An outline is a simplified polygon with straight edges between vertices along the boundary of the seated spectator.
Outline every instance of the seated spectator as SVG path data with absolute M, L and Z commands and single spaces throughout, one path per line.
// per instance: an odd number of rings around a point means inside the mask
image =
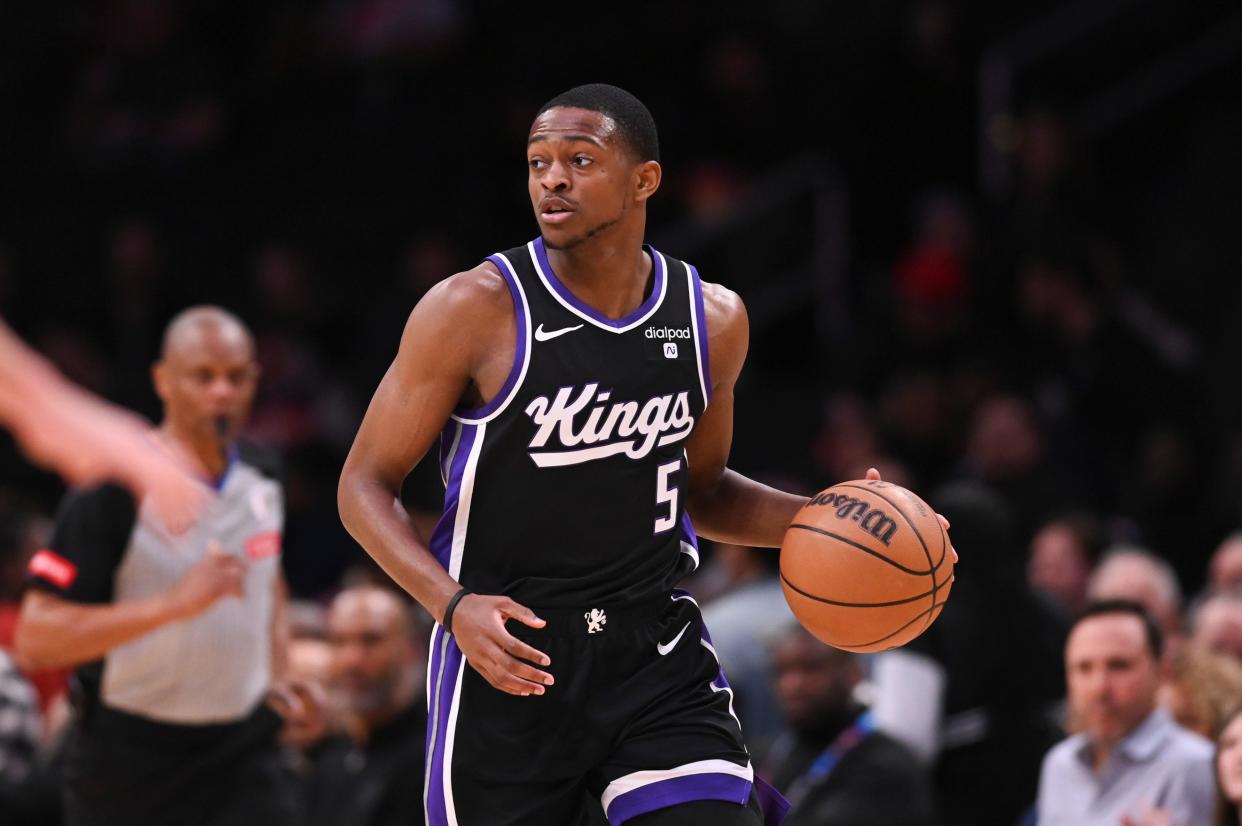
M 1178 724 L 1209 739 L 1214 739 L 1219 733 L 1229 713 L 1242 703 L 1242 665 L 1231 657 L 1216 653 L 1197 645 L 1185 647 L 1171 662 L 1170 672 L 1160 689 L 1159 704 L 1166 709 Z
M 1139 603 L 1160 628 L 1165 644 L 1166 662 L 1178 652 L 1183 640 L 1182 616 L 1183 600 L 1181 588 L 1175 573 L 1167 561 L 1145 549 L 1124 546 L 1109 549 L 1088 581 L 1087 594 L 1090 601 L 1125 600 Z
M 1093 518 L 1086 514 L 1073 514 L 1052 519 L 1042 526 L 1031 541 L 1027 566 L 1027 582 L 1031 589 L 1048 597 L 1072 619 L 1086 606 L 1088 578 L 1100 555 L 1103 545 L 1103 534 Z
M 1139 824 L 1151 822 L 1151 806 L 1158 805 L 1171 823 L 1207 824 L 1212 807 L 1211 744 L 1206 739 L 1177 725 L 1165 710 L 1156 706 L 1163 641 L 1160 629 L 1138 603 L 1116 600 L 1089 605 L 1071 630 L 1065 653 L 1069 698 L 1073 714 L 1082 729 L 1053 748 L 1043 762 L 1038 797 L 1039 826 L 1116 826 L 1128 819 Z
M 1229 592 L 1218 594 L 1208 598 L 1195 613 L 1192 630 L 1192 641 L 1206 649 L 1227 655 L 1242 663 L 1242 593 Z
M 1242 532 L 1236 532 L 1226 537 L 1216 548 L 1209 563 L 1209 589 L 1211 593 L 1219 593 L 1242 588 Z
M 905 746 L 876 729 L 871 714 L 852 697 L 861 675 L 856 656 L 820 643 L 799 625 L 793 623 L 776 642 L 773 651 L 776 697 L 789 728 L 774 744 L 767 758 L 766 773 L 792 804 L 785 826 L 856 826 L 862 824 L 909 826 L 934 823 L 930 787 L 916 758 Z
M 322 744 L 316 751 L 307 789 L 308 822 L 313 826 L 413 826 L 424 822 L 423 790 L 426 708 L 419 666 L 424 653 L 414 637 L 409 605 L 393 591 L 364 585 L 342 591 L 330 605 L 327 634 L 332 648 L 333 689 L 339 693 L 338 702 L 354 720 L 349 729 L 356 737 L 335 737 Z
M 1239 706 L 1227 719 L 1218 736 L 1215 764 L 1216 798 L 1216 812 L 1214 826 L 1242 826 L 1242 706 Z

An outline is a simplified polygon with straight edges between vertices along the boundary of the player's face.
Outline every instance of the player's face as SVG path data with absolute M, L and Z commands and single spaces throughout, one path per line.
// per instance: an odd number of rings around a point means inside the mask
M 1232 719 L 1225 727 L 1219 737 L 1216 764 L 1220 788 L 1228 800 L 1235 803 L 1242 802 L 1242 714 L 1235 714 Z
M 1074 717 L 1093 740 L 1114 745 L 1136 728 L 1154 707 L 1159 684 L 1158 666 L 1147 645 L 1143 623 L 1135 616 L 1115 614 L 1092 617 L 1080 623 L 1071 634 L 1066 646 L 1066 665 L 1069 699 Z
M 247 333 L 231 327 L 205 326 L 180 339 L 156 368 L 156 388 L 165 406 L 165 412 L 183 431 L 202 439 L 229 442 L 238 435 L 248 417 L 256 389 L 259 370 L 254 358 L 253 345 Z
M 650 193 L 638 187 L 640 165 L 618 134 L 614 119 L 600 113 L 576 108 L 556 107 L 540 115 L 532 125 L 527 150 L 528 188 L 537 221 L 546 245 L 554 249 L 570 249 L 616 225 Z

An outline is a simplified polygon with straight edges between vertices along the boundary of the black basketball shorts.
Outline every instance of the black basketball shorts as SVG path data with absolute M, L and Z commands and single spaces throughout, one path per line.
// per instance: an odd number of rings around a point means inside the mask
M 437 625 L 432 635 L 428 677 L 429 708 L 425 794 L 428 826 L 580 826 L 599 821 L 601 808 L 612 826 L 651 811 L 694 800 L 749 802 L 755 780 L 728 686 L 694 600 L 681 591 L 626 610 L 594 605 L 572 610 L 535 610 L 548 624 L 541 630 L 510 622 L 510 633 L 549 655 L 555 684 L 541 696 L 516 697 L 493 688 L 465 661 L 452 636 Z M 754 790 L 769 811 L 784 802 L 765 788 Z M 772 812 L 768 824 L 779 822 L 780 813 Z

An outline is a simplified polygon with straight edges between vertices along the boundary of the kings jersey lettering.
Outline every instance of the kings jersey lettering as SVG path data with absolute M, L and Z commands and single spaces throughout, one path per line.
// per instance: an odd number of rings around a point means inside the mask
M 611 401 L 611 390 L 599 390 L 599 383 L 589 383 L 579 389 L 572 387 L 560 388 L 554 397 L 538 396 L 524 410 L 538 428 L 528 445 L 530 457 L 540 467 L 574 465 L 622 454 L 632 459 L 643 459 L 654 449 L 683 440 L 689 435 L 694 423 L 688 391 L 655 396 L 644 401 Z

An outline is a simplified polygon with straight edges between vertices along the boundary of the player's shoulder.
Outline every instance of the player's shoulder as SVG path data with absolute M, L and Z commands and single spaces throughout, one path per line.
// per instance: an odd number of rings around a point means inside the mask
M 507 282 L 495 264 L 490 261 L 485 261 L 470 269 L 456 273 L 444 279 L 431 288 L 411 314 L 411 323 L 430 321 L 453 327 L 472 324 L 491 325 L 500 318 L 512 315 L 514 304 Z
M 240 461 L 254 469 L 263 476 L 279 483 L 283 484 L 285 480 L 285 466 L 281 455 L 273 449 L 265 445 L 251 441 L 239 440 L 236 444 L 237 456 Z
M 738 293 L 719 283 L 702 281 L 701 286 L 705 316 L 710 330 L 748 329 L 747 312 L 743 301 Z

